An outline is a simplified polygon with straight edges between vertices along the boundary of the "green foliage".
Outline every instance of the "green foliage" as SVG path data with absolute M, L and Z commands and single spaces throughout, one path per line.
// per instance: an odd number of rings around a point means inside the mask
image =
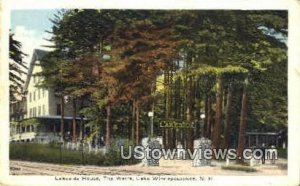
M 133 146 L 133 142 L 128 140 L 129 139 L 124 140 L 120 139 L 114 139 L 116 140 L 112 141 L 112 145 L 107 154 L 104 163 L 104 165 L 108 166 L 109 165 L 122 165 L 135 164 L 139 162 L 140 161 L 132 157 L 131 159 L 125 160 L 121 158 L 121 154 L 120 145 L 123 145 L 124 147 L 124 152 L 123 150 L 124 155 L 128 155 L 129 151 L 129 146 Z M 133 153 L 133 148 L 132 151 L 131 153 Z
M 283 158 L 287 159 L 288 155 L 287 153 L 288 151 L 286 147 L 286 149 L 280 148 L 278 149 L 277 150 L 278 156 L 279 158 Z
M 62 164 L 83 164 L 82 157 L 82 151 L 70 150 L 62 149 L 62 156 L 60 156 L 60 145 L 55 143 L 49 144 L 20 143 L 11 143 L 10 146 L 9 153 L 10 159 L 29 161 L 39 162 L 56 163 L 56 164 L 60 163 L 60 157 L 62 157 Z M 122 160 L 118 148 L 113 148 L 115 149 L 111 150 L 106 154 L 96 153 L 98 154 L 92 153 L 84 152 L 84 164 L 93 165 L 104 166 L 125 165 L 139 163 L 135 160 Z M 126 145 L 125 143 L 125 150 L 128 149 Z M 125 151 L 126 154 L 129 151 Z
M 23 143 L 11 143 L 10 146 L 10 159 L 15 159 L 29 161 L 45 162 L 52 163 L 60 163 L 60 147 L 56 145 L 47 144 L 47 145 L 43 144 Z M 63 150 L 63 156 L 65 160 L 67 160 L 63 162 L 66 164 L 72 163 L 73 164 L 77 164 L 81 162 L 80 156 L 79 152 L 73 151 L 69 151 Z
M 15 94 L 21 94 L 24 82 L 25 81 L 21 78 L 23 74 L 27 74 L 27 68 L 26 64 L 23 60 L 23 58 L 27 55 L 22 52 L 21 47 L 22 49 L 22 44 L 18 41 L 14 39 L 14 34 L 10 32 L 9 37 L 9 59 L 10 57 L 9 66 L 9 77 L 10 85 L 9 89 L 10 93 L 10 100 L 13 101 L 16 99 Z
M 230 127 L 232 135 L 236 137 L 240 115 L 242 88 L 247 86 L 247 92 L 249 96 L 248 117 L 249 129 L 257 129 L 265 125 L 268 130 L 284 128 L 287 118 L 287 96 L 286 91 L 287 75 L 286 71 L 287 49 L 286 45 L 276 38 L 276 33 L 287 37 L 287 13 L 283 11 L 211 11 L 171 10 L 167 11 L 155 10 L 67 10 L 61 16 L 57 16 L 52 29 L 55 50 L 49 54 L 41 65 L 45 70 L 42 74 L 45 78 L 44 86 L 53 88 L 58 92 L 70 95 L 77 99 L 82 98 L 86 96 L 90 98 L 90 105 L 81 111 L 90 119 L 88 125 L 93 128 L 94 134 L 104 132 L 105 106 L 112 105 L 112 126 L 117 126 L 113 135 L 121 137 L 129 136 L 128 132 L 133 121 L 131 109 L 132 103 L 137 103 L 140 110 L 141 128 L 144 137 L 147 130 L 148 124 L 146 114 L 154 102 L 156 108 L 154 122 L 157 124 L 166 117 L 172 119 L 187 120 L 187 112 L 189 108 L 189 116 L 195 115 L 192 120 L 199 120 L 199 116 L 206 104 L 205 99 L 209 98 L 211 102 L 211 123 L 213 123 L 217 111 L 215 101 L 217 95 L 226 94 L 227 87 L 233 87 L 232 119 Z M 157 91 L 156 82 L 160 81 L 159 77 L 163 77 L 161 93 Z M 285 73 L 279 73 L 283 68 Z M 217 89 L 218 84 L 223 89 Z
M 82 108 L 80 112 L 81 113 L 87 118 L 89 118 L 88 122 L 86 124 L 85 122 L 85 127 L 89 127 L 92 128 L 93 134 L 94 135 L 100 135 L 98 134 L 105 135 L 101 132 L 104 130 L 105 122 L 105 113 L 103 113 L 103 109 L 102 111 L 97 105 L 91 105 L 88 107 Z M 93 138 L 93 136 L 91 136 L 89 137 Z
M 33 125 L 33 124 L 36 125 L 40 125 L 41 123 L 42 122 L 35 118 L 31 118 L 27 119 L 24 119 L 19 123 L 24 126 Z
M 259 128 L 266 131 L 275 130 L 279 130 L 287 127 L 287 65 L 286 60 L 281 62 L 270 65 L 267 71 L 260 73 L 260 78 L 253 81 L 253 86 L 249 87 L 251 105 L 250 106 L 250 120 L 252 129 Z

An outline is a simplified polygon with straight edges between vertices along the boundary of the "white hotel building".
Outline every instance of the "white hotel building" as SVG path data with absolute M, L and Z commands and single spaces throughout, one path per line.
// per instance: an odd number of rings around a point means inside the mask
M 25 98 L 22 102 L 18 104 L 20 108 L 11 107 L 10 111 L 11 115 L 22 107 L 24 111 L 22 116 L 17 118 L 24 119 L 19 122 L 11 122 L 11 130 L 10 141 L 20 141 L 29 142 L 33 141 L 46 143 L 51 141 L 58 140 L 60 135 L 61 104 L 61 100 L 60 97 L 56 96 L 53 90 L 40 88 L 38 86 L 42 79 L 42 77 L 35 75 L 43 70 L 41 66 L 39 65 L 42 58 L 47 52 L 39 49 L 35 49 L 33 53 L 32 59 L 29 67 L 24 89 Z M 65 133 L 69 134 L 71 133 L 72 109 L 71 103 L 65 103 L 64 116 L 65 125 L 64 128 Z M 40 121 L 43 120 L 42 125 L 37 123 L 37 121 Z M 19 121 L 12 119 L 11 117 L 11 121 Z M 77 118 L 78 121 L 80 118 Z

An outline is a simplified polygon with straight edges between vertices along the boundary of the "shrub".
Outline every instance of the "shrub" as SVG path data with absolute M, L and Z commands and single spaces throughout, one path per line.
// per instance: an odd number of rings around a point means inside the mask
M 287 149 L 279 148 L 277 149 L 278 157 L 281 158 L 285 158 L 286 160 L 287 156 Z
M 106 157 L 104 163 L 105 166 L 112 165 L 124 165 L 135 164 L 139 162 L 140 161 L 133 158 L 126 160 L 121 158 L 121 153 L 120 146 L 123 145 L 124 154 L 128 154 L 129 152 L 129 146 L 131 146 L 133 145 L 132 141 L 125 139 L 115 139 L 117 140 L 113 140 L 112 143 L 111 147 L 106 155 Z

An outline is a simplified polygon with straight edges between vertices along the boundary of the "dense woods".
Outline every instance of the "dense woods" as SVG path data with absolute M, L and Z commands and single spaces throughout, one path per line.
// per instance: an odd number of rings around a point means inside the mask
M 149 111 L 154 111 L 154 136 L 163 136 L 164 147 L 175 148 L 178 142 L 183 143 L 184 148 L 193 149 L 193 140 L 202 136 L 212 139 L 214 148 L 236 147 L 239 154 L 244 149 L 245 131 L 278 131 L 287 127 L 287 47 L 283 39 L 287 37 L 287 11 L 236 11 L 170 10 L 166 11 L 156 10 L 76 10 L 59 11 L 53 21 L 51 42 L 54 42 L 54 50 L 48 53 L 41 64 L 44 70 L 40 75 L 45 77 L 43 86 L 54 89 L 59 97 L 68 96 L 74 101 L 74 119 L 78 114 L 75 107 L 80 108 L 80 113 L 89 119 L 86 126 L 92 129 L 92 135 L 104 135 L 106 146 L 111 144 L 113 138 L 128 138 L 138 145 L 142 137 L 150 136 L 150 122 Z M 161 122 L 186 123 L 186 127 L 178 128 L 160 128 Z M 89 105 L 76 105 L 77 100 L 89 99 Z

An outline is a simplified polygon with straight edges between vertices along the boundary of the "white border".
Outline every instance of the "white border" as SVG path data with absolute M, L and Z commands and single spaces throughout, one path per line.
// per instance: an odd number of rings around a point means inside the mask
M 9 115 L 9 111 L 8 107 L 9 103 L 8 78 L 8 33 L 10 22 L 10 9 L 43 9 L 66 8 L 77 8 L 130 9 L 238 9 L 249 10 L 251 9 L 260 10 L 264 9 L 269 10 L 275 9 L 280 10 L 288 10 L 289 14 L 288 43 L 288 109 L 288 176 L 213 176 L 213 182 L 199 182 L 199 184 L 218 185 L 228 184 L 233 185 L 298 185 L 300 182 L 300 150 L 299 146 L 300 136 L 300 43 L 300 1 L 292 0 L 210 0 L 206 1 L 202 0 L 109 0 L 5 0 L 2 2 L 1 23 L 1 53 L 0 76 L 0 134 L 1 138 L 0 143 L 0 150 L 1 154 L 0 165 L 0 183 L 12 185 L 79 185 L 84 183 L 76 182 L 56 182 L 53 177 L 47 176 L 9 176 L 8 164 Z M 94 185 L 115 185 L 117 184 L 132 185 L 132 182 L 123 182 L 115 181 L 113 182 L 105 181 L 103 182 L 85 182 L 85 184 Z M 160 182 L 161 185 L 173 184 L 174 185 L 191 184 L 195 182 Z M 151 182 L 137 181 L 133 184 L 138 184 L 157 185 L 159 182 Z
M 7 1 L 9 5 L 15 9 L 27 9 L 44 8 L 48 9 L 55 8 L 86 8 L 121 9 L 287 9 L 289 5 L 288 0 L 285 1 L 281 0 L 223 0 L 222 1 L 218 0 L 160 0 L 108 0 L 44 0 L 40 1 L 36 0 L 11 0 Z

